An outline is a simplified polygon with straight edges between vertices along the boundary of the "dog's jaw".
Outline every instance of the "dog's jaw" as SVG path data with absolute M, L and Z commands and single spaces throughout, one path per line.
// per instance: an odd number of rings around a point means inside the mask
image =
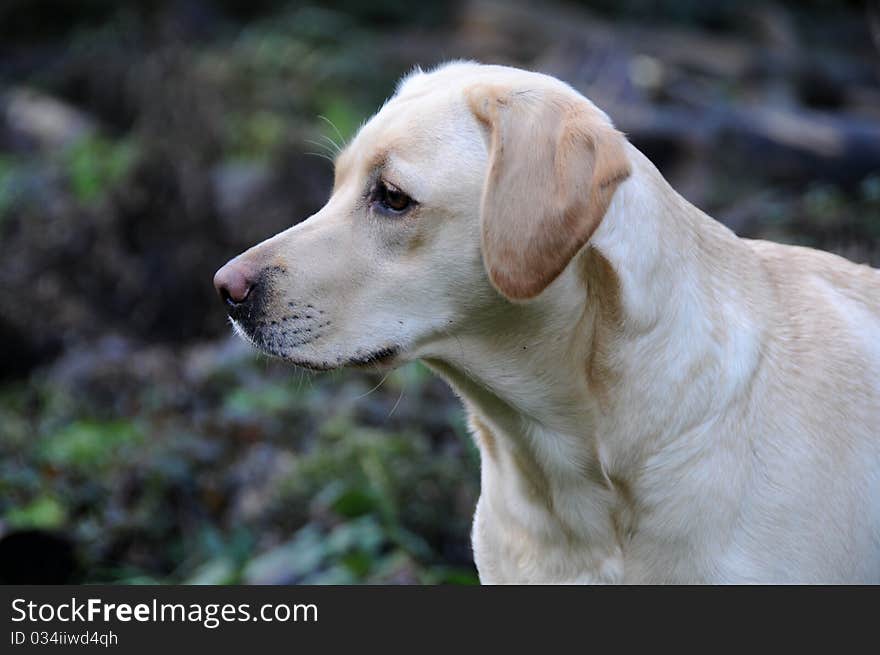
M 396 344 L 388 345 L 368 350 L 360 348 L 348 356 L 337 355 L 332 359 L 311 359 L 294 347 L 281 349 L 269 346 L 251 334 L 235 318 L 230 318 L 230 323 L 235 334 L 259 352 L 302 368 L 314 371 L 329 371 L 345 367 L 380 370 L 380 371 L 393 369 L 403 363 L 404 348 Z

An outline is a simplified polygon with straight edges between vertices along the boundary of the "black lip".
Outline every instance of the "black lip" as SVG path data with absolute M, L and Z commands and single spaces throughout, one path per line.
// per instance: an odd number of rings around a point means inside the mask
M 284 361 L 286 361 L 298 367 L 317 372 L 325 372 L 335 370 L 341 366 L 338 364 L 331 364 L 324 362 L 318 363 L 289 359 Z
M 350 358 L 343 364 L 347 366 L 368 366 L 385 363 L 391 360 L 401 352 L 401 347 L 394 345 L 377 350 L 365 355 Z
M 280 356 L 285 361 L 299 367 L 313 371 L 322 372 L 330 371 L 349 366 L 367 368 L 374 366 L 388 363 L 401 353 L 403 349 L 398 346 L 390 346 L 362 355 L 345 359 L 339 359 L 332 362 L 326 361 L 313 361 L 299 360 L 289 356 Z M 263 344 L 257 342 L 258 346 L 263 349 Z M 266 350 L 270 354 L 278 355 Z

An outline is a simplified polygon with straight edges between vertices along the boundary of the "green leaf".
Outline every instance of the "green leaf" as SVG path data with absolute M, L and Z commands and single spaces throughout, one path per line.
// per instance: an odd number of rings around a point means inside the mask
M 27 505 L 19 508 L 13 508 L 7 512 L 4 518 L 13 528 L 29 528 L 52 529 L 60 527 L 66 520 L 66 512 L 62 504 L 52 496 L 45 495 L 37 498 Z
M 141 434 L 132 423 L 124 421 L 98 422 L 86 421 L 76 421 L 46 439 L 42 446 L 42 457 L 46 462 L 61 467 L 70 466 L 83 469 L 93 469 L 101 467 L 115 458 L 121 449 L 130 444 L 135 444 L 141 440 Z
M 127 140 L 113 141 L 97 136 L 91 136 L 78 141 L 65 154 L 65 160 L 69 181 L 75 197 L 82 203 L 93 203 L 98 200 L 111 188 L 124 178 L 131 168 L 135 160 L 136 150 L 132 142 Z
M 214 585 L 233 584 L 236 580 L 236 568 L 233 562 L 227 558 L 219 558 L 209 561 L 200 566 L 184 583 L 191 585 Z

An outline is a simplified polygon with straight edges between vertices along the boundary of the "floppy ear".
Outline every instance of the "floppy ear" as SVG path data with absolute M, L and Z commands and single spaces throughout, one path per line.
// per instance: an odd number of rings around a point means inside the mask
M 624 138 L 587 101 L 555 91 L 539 90 L 518 91 L 480 83 L 466 91 L 470 109 L 491 133 L 489 164 L 483 192 L 481 211 L 483 260 L 491 282 L 509 300 L 525 300 L 535 297 L 553 281 L 588 240 L 600 223 L 620 182 L 629 176 L 631 169 L 624 150 Z

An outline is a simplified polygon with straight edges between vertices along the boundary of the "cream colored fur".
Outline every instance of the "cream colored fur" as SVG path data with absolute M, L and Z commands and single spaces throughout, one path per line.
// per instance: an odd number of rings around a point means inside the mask
M 473 546 L 480 577 L 486 583 L 623 583 L 880 582 L 880 272 L 823 252 L 741 239 L 683 199 L 592 103 L 555 78 L 509 68 L 455 62 L 429 73 L 416 72 L 362 129 L 338 160 L 333 196 L 319 213 L 239 256 L 268 271 L 264 329 L 256 344 L 305 367 L 329 368 L 376 359 L 384 367 L 420 358 L 452 385 L 466 407 L 481 456 L 481 494 L 474 517 Z M 378 176 L 419 201 L 411 212 L 394 218 L 372 211 L 368 191 Z M 292 307 L 308 307 L 323 319 L 309 339 L 294 338 Z

